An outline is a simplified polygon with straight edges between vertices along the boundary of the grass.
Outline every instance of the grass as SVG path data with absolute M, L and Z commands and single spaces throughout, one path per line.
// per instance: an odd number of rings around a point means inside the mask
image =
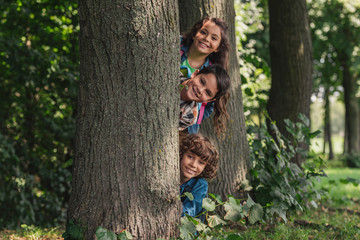
M 16 230 L 4 230 L 0 232 L 0 239 L 3 240 L 36 240 L 58 240 L 63 239 L 62 235 L 65 230 L 62 226 L 57 227 L 50 229 L 42 228 L 34 226 L 33 225 L 29 226 L 22 224 L 20 229 Z
M 352 212 L 337 210 L 337 209 L 320 206 L 319 210 L 309 210 L 305 212 L 299 212 L 291 216 L 291 220 L 286 223 L 270 224 L 254 226 L 249 227 L 247 230 L 238 234 L 244 239 L 267 239 L 282 240 L 290 239 L 294 240 L 297 239 L 301 240 L 306 239 L 317 239 L 321 240 L 336 239 L 360 239 L 360 219 L 359 212 Z
M 333 168 L 329 169 L 325 169 L 325 173 L 329 176 L 320 178 L 320 181 L 315 185 L 319 189 L 327 190 L 329 194 L 329 198 L 333 200 L 352 199 L 356 201 L 360 201 L 360 185 L 355 185 L 351 183 L 344 184 L 340 180 L 344 180 L 348 177 L 360 180 L 360 169 L 338 168 Z

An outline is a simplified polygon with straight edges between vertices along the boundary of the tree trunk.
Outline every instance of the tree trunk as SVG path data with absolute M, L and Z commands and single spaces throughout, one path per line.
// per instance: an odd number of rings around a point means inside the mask
M 325 104 L 324 109 L 325 107 L 324 122 L 324 147 L 323 151 L 325 155 L 326 144 L 328 143 L 329 153 L 328 159 L 330 160 L 334 159 L 331 137 L 331 127 L 330 108 L 329 93 L 329 89 L 327 88 L 326 87 L 324 96 L 325 100 Z
M 179 0 L 180 18 L 180 24 L 181 32 L 187 31 L 199 20 L 207 16 L 219 17 L 227 23 L 229 28 L 229 37 L 231 48 L 230 52 L 229 73 L 231 80 L 231 84 L 230 97 L 228 106 L 228 110 L 230 117 L 230 122 L 227 130 L 225 140 L 218 139 L 214 133 L 213 120 L 212 115 L 202 123 L 199 131 L 214 141 L 219 148 L 220 156 L 220 161 L 218 174 L 214 181 L 210 182 L 209 187 L 209 192 L 219 194 L 224 197 L 230 194 L 239 198 L 244 196 L 244 192 L 239 192 L 239 186 L 245 179 L 250 167 L 249 150 L 243 109 L 241 85 L 241 79 L 239 71 L 239 66 L 237 56 L 235 34 L 235 21 L 234 0 L 207 0 L 191 1 L 191 5 L 187 0 Z
M 346 54 L 340 54 L 341 63 L 343 68 L 343 80 L 345 108 L 345 119 L 346 131 L 347 153 L 354 155 L 358 155 L 360 152 L 360 116 L 358 98 L 355 97 L 357 88 L 356 79 L 352 76 L 348 62 L 349 60 Z M 348 167 L 353 167 L 353 163 L 348 162 Z
M 126 229 L 137 239 L 169 238 L 177 233 L 176 223 L 181 215 L 180 204 L 176 197 L 179 193 L 180 177 L 179 173 L 178 130 L 178 110 L 179 106 L 178 91 L 179 42 L 178 9 L 174 1 L 166 0 L 153 1 L 141 0 L 122 2 L 111 0 L 106 1 L 82 0 L 79 4 L 80 29 L 80 75 L 75 146 L 75 155 L 71 198 L 68 211 L 68 223 L 72 220 L 85 231 L 84 239 L 94 239 L 96 229 L 99 225 L 116 233 Z
M 269 114 L 272 120 L 276 121 L 277 126 L 282 134 L 286 137 L 290 137 L 285 127 L 284 119 L 289 119 L 294 122 L 299 122 L 298 114 L 303 113 L 310 119 L 310 100 L 312 89 L 312 45 L 310 33 L 309 21 L 307 11 L 306 0 L 268 0 L 270 21 L 270 51 L 271 61 L 272 81 L 267 108 Z M 304 160 L 298 155 L 292 160 L 300 166 Z

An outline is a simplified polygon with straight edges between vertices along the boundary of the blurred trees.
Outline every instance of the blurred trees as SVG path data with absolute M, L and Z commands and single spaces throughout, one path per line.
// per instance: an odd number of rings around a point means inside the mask
M 360 23 L 360 1 L 334 0 L 324 0 L 322 1 L 309 1 L 309 14 L 311 17 L 311 26 L 313 34 L 315 53 L 315 66 L 316 74 L 315 82 L 319 90 L 323 88 L 325 104 L 329 94 L 335 91 L 343 91 L 343 100 L 345 104 L 345 152 L 354 156 L 348 158 L 348 166 L 360 166 L 360 161 L 358 157 L 360 153 L 360 124 L 359 99 L 357 78 L 359 77 L 360 45 L 359 41 L 360 37 L 360 33 L 359 29 Z M 330 108 L 326 105 L 325 110 L 325 127 L 329 124 L 328 117 Z M 330 136 L 328 128 L 325 131 L 325 136 Z
M 78 76 L 78 53 L 77 34 L 78 30 L 77 5 L 74 1 L 19 1 L 2 1 L 0 8 L 1 17 L 0 32 L 0 102 L 1 106 L 0 119 L 0 202 L 0 228 L 12 228 L 17 226 L 21 223 L 43 225 L 52 225 L 64 220 L 66 204 L 69 196 L 71 175 L 67 165 L 71 165 L 72 157 L 72 141 L 75 128 L 73 115 L 76 96 L 76 80 Z

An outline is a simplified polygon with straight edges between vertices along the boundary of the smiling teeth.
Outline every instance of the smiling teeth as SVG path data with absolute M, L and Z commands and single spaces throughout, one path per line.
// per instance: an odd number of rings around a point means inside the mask
M 202 43 L 199 44 L 202 46 L 208 48 L 208 46 L 206 44 Z

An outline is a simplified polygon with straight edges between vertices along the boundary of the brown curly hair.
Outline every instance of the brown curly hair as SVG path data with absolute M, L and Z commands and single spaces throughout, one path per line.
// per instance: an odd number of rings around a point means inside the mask
M 209 57 L 210 62 L 219 64 L 227 70 L 228 70 L 230 44 L 228 34 L 228 27 L 226 23 L 222 20 L 218 18 L 208 16 L 197 22 L 194 25 L 190 31 L 186 33 L 182 34 L 183 38 L 184 45 L 190 47 L 194 40 L 193 39 L 197 33 L 207 21 L 210 21 L 214 23 L 221 28 L 221 42 L 219 47 L 219 51 L 211 53 L 208 57 Z
M 216 177 L 218 166 L 218 162 L 219 156 L 218 152 L 216 148 L 209 139 L 205 137 L 200 134 L 184 134 L 186 135 L 181 135 L 180 140 L 180 162 L 186 152 L 191 152 L 199 157 L 207 163 L 202 173 L 197 177 L 202 177 L 210 180 Z

